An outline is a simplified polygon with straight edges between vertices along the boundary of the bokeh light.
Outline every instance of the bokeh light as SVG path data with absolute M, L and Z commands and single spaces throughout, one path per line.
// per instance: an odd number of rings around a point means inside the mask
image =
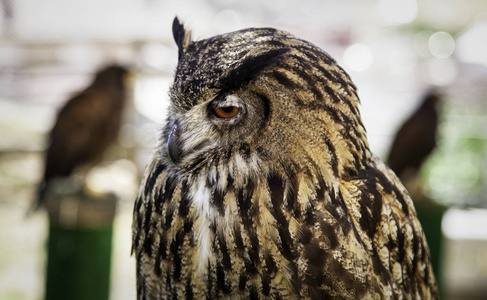
M 445 235 L 449 238 L 453 239 L 458 238 L 483 239 L 487 240 L 487 231 L 485 230 L 487 227 L 487 211 L 483 210 L 472 210 L 467 212 L 457 209 L 453 209 L 455 210 L 450 210 L 444 215 L 442 225 L 443 231 Z
M 456 79 L 458 71 L 457 64 L 454 60 L 450 59 L 440 59 L 434 58 L 427 61 L 426 65 L 427 69 L 427 76 L 426 81 L 431 84 L 441 86 L 445 86 L 452 83 Z
M 169 105 L 169 99 L 168 92 L 170 84 L 169 78 L 151 77 L 142 77 L 136 81 L 134 89 L 134 103 L 137 111 L 152 121 L 160 124 L 165 119 L 167 106 Z
M 416 0 L 381 0 L 379 3 L 379 7 L 382 18 L 387 25 L 397 25 L 409 23 L 413 21 L 417 17 L 418 11 L 418 5 Z
M 475 24 L 470 28 L 465 31 L 458 39 L 458 56 L 462 61 L 470 63 L 478 63 L 487 66 L 487 20 L 485 20 Z
M 413 41 L 413 47 L 416 53 L 421 57 L 426 57 L 431 56 L 431 53 L 429 47 L 429 40 L 431 36 L 434 32 L 429 30 L 424 30 L 415 34 Z
M 344 62 L 346 66 L 350 69 L 354 71 L 359 72 L 363 71 L 369 67 L 370 67 L 373 61 L 373 54 L 369 46 L 362 44 L 358 43 L 350 46 L 345 50 L 344 57 Z
M 226 9 L 228 10 L 223 10 L 217 13 L 214 19 L 214 27 L 215 31 L 219 32 L 224 31 L 232 31 L 236 30 L 241 29 L 241 20 L 239 14 L 234 10 Z
M 453 38 L 449 33 L 445 32 L 436 32 L 429 37 L 428 41 L 428 45 L 430 52 L 434 57 L 439 58 L 447 58 L 452 55 L 455 49 L 455 42 Z
M 175 49 L 161 43 L 155 42 L 148 42 L 140 46 L 139 52 L 139 57 L 140 61 L 143 65 L 155 68 L 161 70 L 168 70 L 173 68 L 175 63 L 175 59 L 174 58 L 178 55 Z

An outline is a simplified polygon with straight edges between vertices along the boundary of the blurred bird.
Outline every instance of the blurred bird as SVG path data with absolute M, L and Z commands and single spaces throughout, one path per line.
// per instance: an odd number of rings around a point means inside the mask
M 128 69 L 116 65 L 112 65 L 98 71 L 93 81 L 86 89 L 69 100 L 59 112 L 54 126 L 50 134 L 50 142 L 46 154 L 45 172 L 38 189 L 38 195 L 35 207 L 38 208 L 45 205 L 47 188 L 52 179 L 71 176 L 78 168 L 96 164 L 101 158 L 104 152 L 117 138 L 121 122 L 126 93 L 126 85 L 124 81 Z
M 438 125 L 439 114 L 438 107 L 441 96 L 437 91 L 430 91 L 425 95 L 424 99 L 418 108 L 400 128 L 397 132 L 393 141 L 387 161 L 389 166 L 404 182 L 416 176 L 419 171 L 422 164 L 431 153 L 436 146 L 437 138 L 436 134 Z

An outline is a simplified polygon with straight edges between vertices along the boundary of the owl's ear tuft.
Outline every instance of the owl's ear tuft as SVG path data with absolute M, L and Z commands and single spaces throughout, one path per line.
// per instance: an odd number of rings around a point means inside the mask
M 179 51 L 178 55 L 178 59 L 182 59 L 181 58 L 186 49 L 192 41 L 191 38 L 191 32 L 190 30 L 186 30 L 183 24 L 181 23 L 177 17 L 175 17 L 172 27 L 173 35 L 175 41 L 178 47 Z

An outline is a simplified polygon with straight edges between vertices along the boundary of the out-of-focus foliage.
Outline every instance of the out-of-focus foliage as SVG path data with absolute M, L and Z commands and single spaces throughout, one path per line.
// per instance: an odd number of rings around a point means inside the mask
M 444 108 L 443 114 L 439 129 L 439 136 L 438 147 L 425 164 L 422 170 L 422 175 L 430 197 L 444 204 L 463 206 L 482 206 L 485 201 L 486 163 L 487 139 L 487 113 L 482 109 L 458 104 L 450 101 Z

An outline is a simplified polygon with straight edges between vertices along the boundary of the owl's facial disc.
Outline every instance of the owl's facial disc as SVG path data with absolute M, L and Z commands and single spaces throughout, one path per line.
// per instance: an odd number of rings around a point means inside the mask
M 233 94 L 227 95 L 223 94 L 207 102 L 195 106 L 189 111 L 175 118 L 168 124 L 167 147 L 167 152 L 171 160 L 176 164 L 185 164 L 195 160 L 202 161 L 205 157 L 209 155 L 209 151 L 214 151 L 218 141 L 226 140 L 229 141 L 234 137 L 239 136 L 233 129 L 242 122 L 247 114 L 247 105 L 241 98 Z

